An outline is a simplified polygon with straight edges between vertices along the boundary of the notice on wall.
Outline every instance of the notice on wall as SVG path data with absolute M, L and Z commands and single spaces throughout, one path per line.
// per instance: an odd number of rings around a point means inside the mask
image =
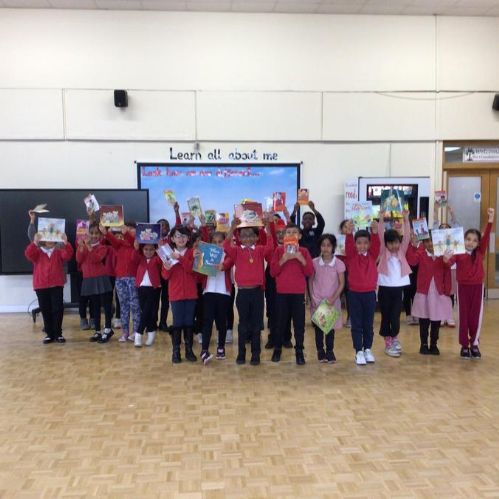
M 344 214 L 345 218 L 349 218 L 347 214 L 351 211 L 351 206 L 352 202 L 358 201 L 358 179 L 352 179 L 345 181 L 344 188 Z

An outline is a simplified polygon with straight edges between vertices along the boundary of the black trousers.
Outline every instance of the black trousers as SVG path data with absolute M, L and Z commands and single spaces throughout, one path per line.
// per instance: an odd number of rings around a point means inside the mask
M 232 289 L 230 297 L 230 301 L 229 306 L 227 312 L 227 330 L 233 330 L 234 326 L 234 309 L 236 293 L 235 286 L 232 286 Z
M 265 290 L 266 306 L 266 313 L 268 321 L 269 337 L 268 335 L 269 340 L 275 344 L 274 338 L 276 338 L 278 334 L 278 323 L 276 299 L 277 293 L 275 279 L 270 276 L 269 265 L 266 270 L 266 286 Z M 291 341 L 292 334 L 291 333 L 291 318 L 290 316 L 284 333 L 283 340 L 285 342 Z
M 155 311 L 155 315 L 157 319 L 159 312 L 159 325 L 161 326 L 167 324 L 167 318 L 169 310 L 168 280 L 166 280 L 161 277 L 161 290 L 158 296 L 157 303 Z M 161 300 L 161 308 L 159 304 Z
M 161 291 L 160 288 L 155 288 L 151 286 L 142 286 L 138 288 L 138 295 L 140 310 L 140 319 L 138 331 L 139 334 L 143 334 L 144 330 L 148 332 L 152 332 L 156 330 L 157 309 L 156 306 Z
M 439 337 L 440 321 L 430 321 L 430 319 L 419 319 L 420 335 L 421 345 L 428 345 L 428 335 L 430 330 L 430 344 L 434 346 L 437 344 Z
M 378 301 L 381 313 L 381 322 L 379 334 L 384 337 L 395 337 L 399 334 L 400 328 L 400 317 L 402 305 L 402 295 L 403 287 L 395 287 L 379 286 L 378 291 Z
M 111 291 L 108 292 L 100 294 L 90 295 L 91 316 L 94 320 L 95 324 L 95 331 L 100 333 L 101 329 L 101 306 L 104 310 L 105 318 L 105 329 L 111 329 L 112 313 L 112 303 L 113 295 Z
M 202 333 L 203 327 L 203 288 L 201 284 L 197 284 L 198 297 L 196 301 L 196 304 L 194 316 L 194 334 Z
M 274 338 L 274 345 L 277 350 L 281 349 L 283 343 L 290 319 L 292 320 L 295 339 L 295 350 L 303 350 L 304 346 L 305 316 L 305 298 L 304 294 L 284 294 L 276 293 L 276 299 L 277 321 L 278 325 L 276 338 Z
M 238 356 L 245 357 L 246 349 L 246 338 L 251 338 L 251 349 L 252 355 L 259 355 L 261 350 L 260 337 L 261 326 L 263 321 L 264 301 L 264 293 L 262 288 L 250 288 L 248 289 L 239 289 L 237 293 L 236 304 L 239 315 L 238 336 Z
M 92 308 L 90 304 L 90 296 L 81 296 L 81 289 L 83 277 L 82 272 L 78 271 L 76 275 L 76 286 L 78 291 L 79 299 L 79 314 L 81 319 L 86 319 L 87 313 L 87 307 L 89 308 L 89 312 L 90 318 L 93 318 Z
M 62 335 L 63 305 L 63 286 L 56 286 L 58 287 L 47 288 L 35 290 L 37 295 L 38 300 L 44 323 L 45 331 L 46 335 L 54 339 Z
M 114 276 L 109 276 L 110 279 L 112 287 L 112 294 L 114 302 L 114 305 L 113 312 L 116 319 L 120 319 L 120 305 L 117 291 L 115 286 L 116 282 L 116 277 Z
M 229 295 L 218 293 L 204 293 L 203 298 L 203 317 L 202 340 L 202 350 L 208 350 L 211 339 L 213 322 L 214 322 L 218 331 L 218 348 L 224 348 L 225 344 L 227 328 L 227 312 L 231 299 Z
M 334 329 L 332 330 L 326 335 L 318 326 L 314 325 L 315 335 L 316 348 L 318 353 L 324 352 L 324 340 L 325 338 L 326 350 L 328 352 L 332 352 L 334 348 L 334 343 L 335 333 Z
M 404 286 L 403 291 L 403 305 L 406 316 L 412 315 L 411 311 L 412 309 L 412 304 L 416 293 L 417 285 L 417 276 L 418 266 L 413 267 L 411 266 L 412 273 L 410 275 L 409 273 L 410 283 L 408 286 Z

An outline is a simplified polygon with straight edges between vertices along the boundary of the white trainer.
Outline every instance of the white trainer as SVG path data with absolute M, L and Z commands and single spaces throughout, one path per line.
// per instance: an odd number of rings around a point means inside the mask
M 393 348 L 399 352 L 400 353 L 402 353 L 402 347 L 398 339 L 398 338 L 395 337 L 393 340 L 392 344 L 392 348 Z
M 145 345 L 148 346 L 152 346 L 152 345 L 154 342 L 156 334 L 156 331 L 150 331 L 152 332 L 147 332 L 147 339 Z
M 134 342 L 135 338 L 135 336 L 139 333 L 133 333 L 129 335 L 128 340 L 132 342 Z
M 137 333 L 136 332 L 134 342 L 134 346 L 138 348 L 142 347 L 142 335 Z
M 233 341 L 233 331 L 230 329 L 228 329 L 226 333 L 226 343 L 232 343 Z
M 401 354 L 400 353 L 393 344 L 389 347 L 385 348 L 385 354 L 386 354 L 391 357 L 400 357 Z
M 375 362 L 375 358 L 370 349 L 365 349 L 364 352 L 364 356 L 367 363 L 373 363 Z
M 355 359 L 355 363 L 358 365 L 365 365 L 367 364 L 364 352 L 362 351 L 358 351 L 356 354 Z

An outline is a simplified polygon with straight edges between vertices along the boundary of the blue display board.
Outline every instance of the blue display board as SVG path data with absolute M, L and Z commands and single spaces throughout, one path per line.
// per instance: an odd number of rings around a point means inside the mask
M 300 164 L 281 164 L 277 165 L 259 164 L 198 164 L 138 163 L 138 188 L 149 190 L 149 205 L 150 221 L 155 222 L 161 218 L 166 218 L 172 226 L 174 222 L 174 215 L 172 207 L 165 198 L 164 191 L 169 189 L 174 192 L 182 213 L 188 211 L 187 200 L 192 197 L 199 197 L 203 211 L 211 209 L 221 212 L 228 212 L 232 217 L 235 205 L 245 198 L 260 202 L 265 207 L 265 198 L 271 198 L 274 192 L 286 192 L 286 204 L 290 212 L 295 204 L 300 177 Z

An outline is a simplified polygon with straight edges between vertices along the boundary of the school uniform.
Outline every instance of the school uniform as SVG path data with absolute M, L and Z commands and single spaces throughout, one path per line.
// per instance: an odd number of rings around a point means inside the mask
M 302 236 L 299 242 L 299 245 L 307 249 L 312 258 L 314 258 L 320 255 L 320 249 L 318 246 L 318 242 L 320 238 L 323 233 L 325 226 L 325 222 L 323 217 L 319 212 L 315 212 L 316 219 L 317 225 L 308 230 L 302 230 Z M 296 224 L 296 215 L 290 217 L 292 223 Z

